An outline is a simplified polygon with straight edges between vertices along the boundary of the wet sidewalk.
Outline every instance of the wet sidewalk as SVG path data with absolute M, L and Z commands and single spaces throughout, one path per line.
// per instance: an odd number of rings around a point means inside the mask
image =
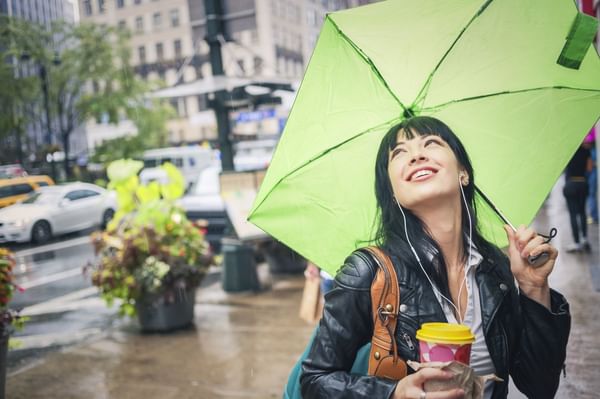
M 7 380 L 7 398 L 14 399 L 58 398 L 63 399 L 112 399 L 271 398 L 280 398 L 290 369 L 304 348 L 313 328 L 299 319 L 297 315 L 304 282 L 304 276 L 276 276 L 271 280 L 272 289 L 256 294 L 228 294 L 222 291 L 220 281 L 198 291 L 194 327 L 172 334 L 139 334 L 133 322 L 124 321 L 102 335 L 79 345 L 50 354 L 35 362 L 16 370 L 10 370 Z M 570 241 L 568 217 L 561 193 L 557 187 L 540 212 L 534 226 L 546 233 L 550 227 L 558 227 L 559 233 L 554 242 L 562 251 L 550 284 L 566 295 L 571 304 L 573 324 L 568 351 L 566 378 L 562 378 L 558 398 L 597 398 L 600 391 L 600 380 L 597 375 L 600 367 L 600 339 L 597 333 L 600 329 L 600 268 L 598 252 L 598 227 L 590 225 L 590 241 L 595 245 L 591 254 L 569 254 L 562 250 Z M 521 397 L 512 393 L 511 398 Z
M 103 399 L 108 398 L 148 399 L 226 398 L 279 398 L 289 369 L 302 349 L 312 329 L 297 317 L 299 302 L 304 281 L 304 276 L 273 278 L 272 289 L 258 294 L 225 294 L 218 282 L 198 292 L 194 327 L 171 334 L 139 334 L 134 323 L 124 322 L 121 326 L 91 341 L 47 356 L 37 363 L 11 373 L 7 380 L 7 398 L 16 399 L 57 398 Z

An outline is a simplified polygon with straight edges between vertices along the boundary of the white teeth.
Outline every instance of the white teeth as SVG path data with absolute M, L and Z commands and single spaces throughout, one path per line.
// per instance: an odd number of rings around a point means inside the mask
M 425 170 L 421 170 L 413 174 L 412 179 L 413 180 L 421 177 L 424 176 L 433 174 L 434 173 L 430 170 L 423 169 Z

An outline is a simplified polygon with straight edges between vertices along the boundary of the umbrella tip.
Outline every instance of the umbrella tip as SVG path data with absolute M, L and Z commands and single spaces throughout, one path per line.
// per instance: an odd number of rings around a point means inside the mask
M 414 109 L 413 111 L 412 107 L 408 107 L 410 108 L 405 108 L 403 113 L 403 117 L 406 118 L 410 118 L 414 116 L 415 116 Z

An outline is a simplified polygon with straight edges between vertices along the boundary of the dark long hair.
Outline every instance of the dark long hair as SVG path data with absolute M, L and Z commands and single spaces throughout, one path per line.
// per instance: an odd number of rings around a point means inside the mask
M 475 193 L 475 175 L 468 154 L 459 139 L 445 123 L 432 117 L 422 116 L 416 116 L 407 119 L 392 127 L 386 134 L 382 140 L 378 151 L 376 162 L 376 169 L 375 190 L 379 213 L 376 242 L 387 250 L 390 254 L 398 256 L 403 263 L 407 262 L 417 264 L 416 260 L 407 241 L 404 226 L 404 220 L 396 202 L 388 173 L 389 153 L 397 142 L 397 135 L 401 130 L 408 140 L 419 136 L 432 135 L 440 137 L 449 145 L 459 163 L 469 176 L 469 184 L 463 188 L 472 221 L 472 240 L 481 254 L 485 256 L 492 251 L 492 245 L 483 238 L 477 227 L 477 218 L 474 199 Z M 409 210 L 403 207 L 406 218 L 406 229 L 411 242 L 417 252 L 425 270 L 445 297 L 450 295 L 445 261 L 438 244 L 433 238 L 421 220 Z M 469 230 L 469 221 L 464 203 L 461 199 L 462 217 L 462 227 L 463 237 Z M 465 261 L 468 253 L 468 240 L 463 240 L 462 255 Z M 429 260 L 427 253 L 434 254 L 433 261 Z

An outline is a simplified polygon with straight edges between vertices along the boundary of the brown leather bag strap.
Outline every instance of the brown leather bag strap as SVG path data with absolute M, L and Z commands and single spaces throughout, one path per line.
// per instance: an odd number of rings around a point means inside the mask
M 378 247 L 371 246 L 364 249 L 371 255 L 378 265 L 377 271 L 371 287 L 372 310 L 374 326 L 368 372 L 369 374 L 394 379 L 403 378 L 406 374 L 406 365 L 403 360 L 399 359 L 395 335 L 398 311 L 400 304 L 400 291 L 396 272 L 390 258 Z

